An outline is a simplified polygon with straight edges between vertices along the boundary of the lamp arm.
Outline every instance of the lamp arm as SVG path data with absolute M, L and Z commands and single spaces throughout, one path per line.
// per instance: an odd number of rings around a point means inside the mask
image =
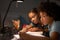
M 4 24 L 5 20 L 7 16 L 11 5 L 13 1 L 14 0 L 10 1 L 9 5 L 8 6 L 7 10 L 3 19 L 2 25 L 2 27 L 3 25 L 2 30 L 3 35 L 5 33 Z

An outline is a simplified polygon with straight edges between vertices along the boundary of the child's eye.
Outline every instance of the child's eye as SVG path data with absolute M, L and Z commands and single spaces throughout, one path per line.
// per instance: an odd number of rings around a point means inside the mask
M 45 17 L 44 15 L 43 17 Z
M 40 16 L 39 19 L 41 18 Z

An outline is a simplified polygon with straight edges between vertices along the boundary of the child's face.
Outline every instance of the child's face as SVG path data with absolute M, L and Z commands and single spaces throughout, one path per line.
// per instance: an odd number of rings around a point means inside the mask
M 47 15 L 48 14 L 44 12 L 40 12 L 40 19 L 42 23 L 42 24 L 46 25 L 51 23 L 53 18 Z
M 32 23 L 33 22 L 35 24 L 39 23 L 38 22 L 38 18 L 36 14 L 32 12 L 30 14 L 29 12 L 29 17 Z
M 14 27 L 19 27 L 20 23 L 20 20 L 12 20 Z

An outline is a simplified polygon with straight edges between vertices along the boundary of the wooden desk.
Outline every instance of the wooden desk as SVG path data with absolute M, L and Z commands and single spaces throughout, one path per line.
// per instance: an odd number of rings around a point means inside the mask
M 20 37 L 24 40 L 49 40 L 49 38 L 47 37 L 35 36 L 30 35 L 25 33 L 20 33 Z

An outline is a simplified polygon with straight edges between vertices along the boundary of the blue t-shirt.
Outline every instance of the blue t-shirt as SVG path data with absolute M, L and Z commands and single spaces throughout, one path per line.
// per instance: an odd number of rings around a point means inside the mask
M 22 30 L 24 24 L 28 24 L 26 25 L 30 24 L 23 18 L 25 17 L 20 16 L 19 18 L 21 22 L 20 25 L 20 29 L 18 30 Z
M 54 21 L 51 26 L 52 27 L 48 27 L 49 29 L 49 36 L 50 34 L 50 37 L 52 32 L 56 32 L 60 34 L 60 25 L 60 21 Z M 59 40 L 60 40 L 60 35 L 59 36 Z

